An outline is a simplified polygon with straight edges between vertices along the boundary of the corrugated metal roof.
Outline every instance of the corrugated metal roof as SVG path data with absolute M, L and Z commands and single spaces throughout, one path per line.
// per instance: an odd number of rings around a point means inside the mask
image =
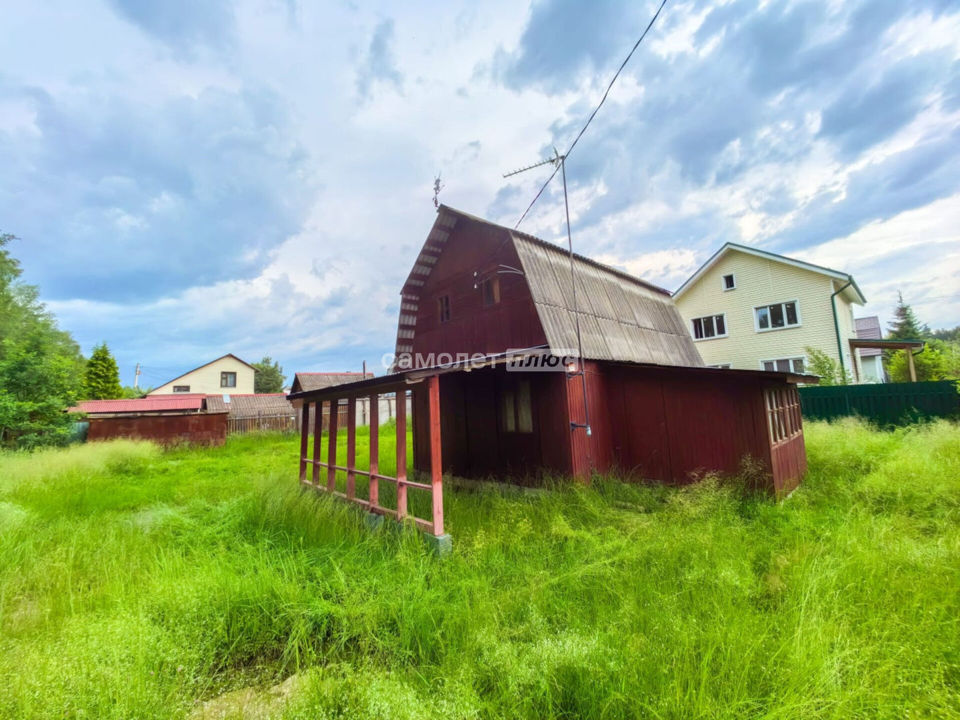
M 295 413 L 294 408 L 283 393 L 271 393 L 269 394 L 229 394 L 230 403 L 224 402 L 224 395 L 207 395 L 206 400 L 206 408 L 212 412 L 229 412 L 230 416 L 239 418 L 248 417 L 256 417 L 260 415 L 291 415 Z
M 89 414 L 151 412 L 186 410 L 203 410 L 205 396 L 201 394 L 174 394 L 172 395 L 159 395 L 136 399 L 92 400 L 82 401 L 69 410 L 83 412 Z
M 367 373 L 365 377 L 362 372 L 300 372 L 295 374 L 293 392 L 303 392 L 355 382 L 367 378 L 374 377 L 373 373 Z
M 588 359 L 636 362 L 675 366 L 702 367 L 703 362 L 670 296 L 661 289 L 629 275 L 574 255 L 574 273 L 584 357 Z M 562 248 L 521 233 L 510 232 L 550 347 L 560 351 L 577 348 L 576 325 L 571 288 L 569 255 Z

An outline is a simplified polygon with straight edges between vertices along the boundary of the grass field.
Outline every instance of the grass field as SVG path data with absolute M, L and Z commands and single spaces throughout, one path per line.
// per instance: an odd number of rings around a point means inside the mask
M 528 493 L 447 486 L 445 516 L 456 547 L 451 557 L 436 559 L 413 531 L 368 533 L 356 509 L 297 490 L 295 438 L 277 436 L 233 437 L 223 449 L 160 451 L 148 444 L 123 441 L 0 458 L 0 715 L 9 718 L 141 718 L 245 716 L 297 718 L 960 718 L 960 428 L 947 423 L 883 433 L 852 423 L 807 425 L 810 472 L 803 487 L 781 504 L 708 481 L 682 490 L 607 482 Z

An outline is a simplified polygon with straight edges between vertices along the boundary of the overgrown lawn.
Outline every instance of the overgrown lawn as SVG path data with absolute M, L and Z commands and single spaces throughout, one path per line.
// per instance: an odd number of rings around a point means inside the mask
M 205 716 L 255 708 L 288 718 L 887 718 L 960 716 L 960 428 L 946 422 L 885 433 L 847 422 L 806 424 L 810 472 L 803 486 L 781 504 L 710 480 L 680 489 L 602 481 L 527 494 L 496 487 L 446 487 L 446 524 L 456 543 L 452 557 L 435 559 L 414 531 L 368 532 L 357 509 L 297 488 L 297 438 L 272 435 L 233 437 L 224 448 L 161 451 L 149 444 L 122 441 L 0 457 L 0 715 L 12 718 L 155 718 Z M 244 687 L 234 703 L 203 704 Z M 380 437 L 384 458 L 392 453 L 391 434 Z M 282 693 L 265 690 L 291 677 Z

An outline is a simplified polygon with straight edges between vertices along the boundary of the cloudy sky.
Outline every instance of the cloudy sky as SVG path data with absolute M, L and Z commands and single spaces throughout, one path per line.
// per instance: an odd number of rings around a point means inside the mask
M 512 225 L 545 177 L 533 172 L 504 182 L 500 174 L 567 146 L 655 9 L 654 3 L 565 0 L 405 3 L 190 0 L 40 0 L 6 5 L 0 21 L 0 228 L 20 236 L 13 250 L 49 306 L 85 349 L 105 339 L 117 354 L 125 384 L 139 360 L 150 385 L 229 351 L 251 361 L 270 353 L 289 371 L 357 369 L 363 359 L 376 366 L 393 345 L 400 287 L 433 221 L 432 183 L 442 173 L 444 203 Z M 744 242 L 853 273 L 870 301 L 860 312 L 888 318 L 899 289 L 932 327 L 960 325 L 960 4 L 957 0 L 673 1 L 636 55 L 568 164 L 576 249 L 673 289 L 725 241 Z M 562 204 L 549 192 L 522 229 L 555 241 L 562 236 Z

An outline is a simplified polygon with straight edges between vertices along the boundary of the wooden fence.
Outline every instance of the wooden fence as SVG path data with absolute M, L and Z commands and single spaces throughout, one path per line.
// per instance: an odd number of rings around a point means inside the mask
M 939 417 L 960 417 L 960 395 L 957 381 L 932 381 L 928 382 L 875 384 L 817 387 L 813 386 L 799 388 L 803 416 L 808 419 L 833 419 L 839 417 L 856 415 L 876 423 L 886 425 L 908 424 L 922 418 Z
M 229 417 L 227 423 L 227 434 L 238 433 L 244 433 L 261 431 L 296 432 L 299 428 L 298 416 L 294 414 L 258 414 L 257 416 L 241 417 Z

